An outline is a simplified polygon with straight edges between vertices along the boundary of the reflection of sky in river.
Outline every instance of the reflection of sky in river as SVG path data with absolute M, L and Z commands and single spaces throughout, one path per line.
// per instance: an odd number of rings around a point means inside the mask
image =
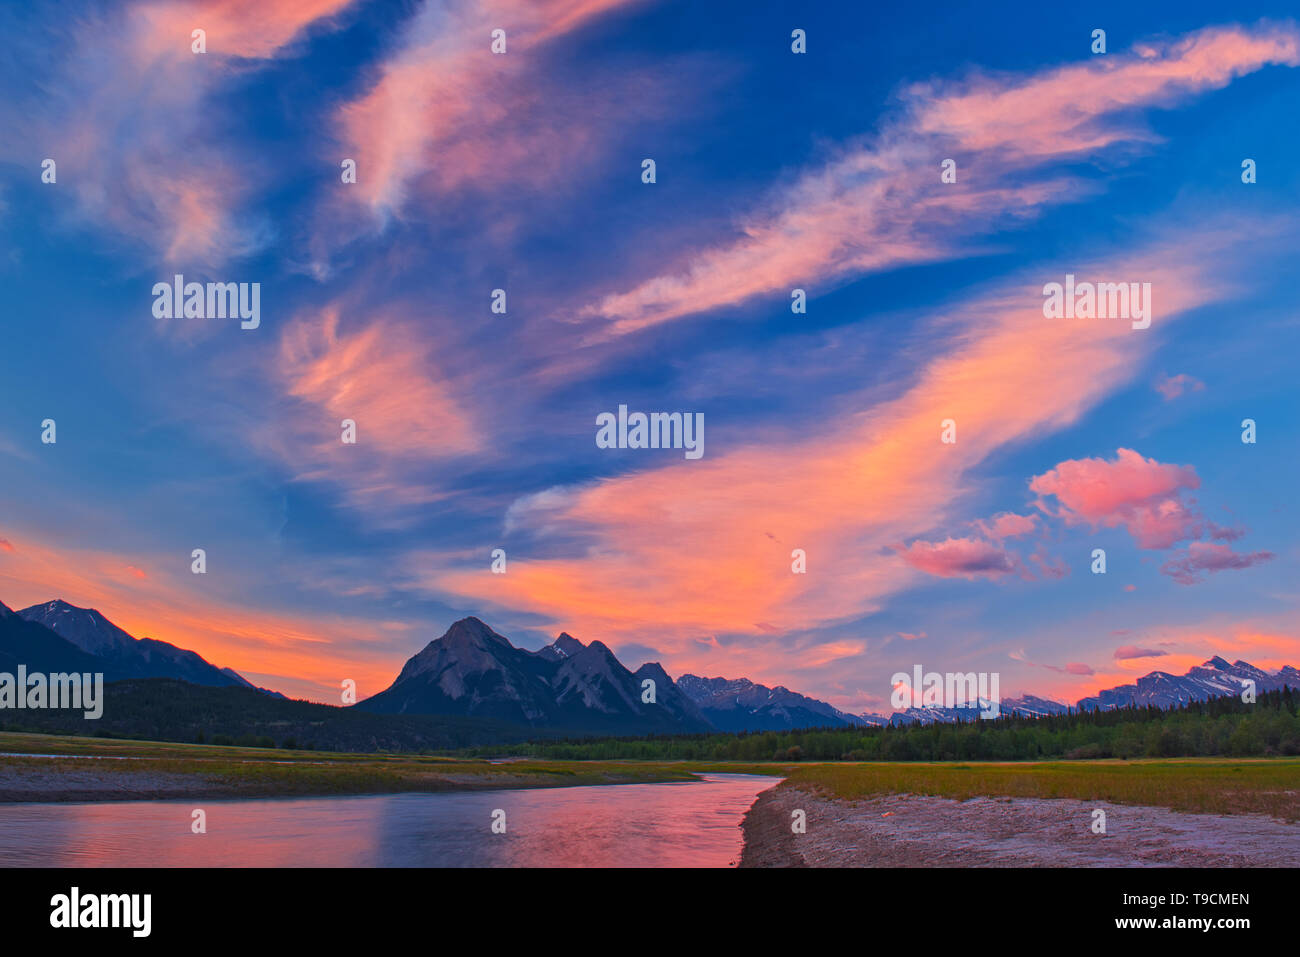
M 0 805 L 0 866 L 728 866 L 737 863 L 742 846 L 741 819 L 758 793 L 776 783 L 773 777 L 707 774 L 703 782 L 301 799 Z M 197 807 L 207 812 L 207 834 L 191 833 L 191 812 Z M 491 833 L 493 811 L 505 810 L 506 834 Z

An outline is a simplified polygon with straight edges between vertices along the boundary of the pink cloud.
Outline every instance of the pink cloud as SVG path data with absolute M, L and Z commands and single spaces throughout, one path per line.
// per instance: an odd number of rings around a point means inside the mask
M 1165 651 L 1142 648 L 1134 645 L 1127 645 L 1115 649 L 1113 656 L 1116 660 L 1125 660 L 1141 658 L 1163 656 L 1169 653 Z
M 1105 527 L 1125 527 L 1143 549 L 1166 549 L 1179 541 L 1199 536 L 1203 525 L 1202 517 L 1182 497 L 1183 491 L 1200 487 L 1199 479 L 1191 467 L 1165 464 L 1145 458 L 1134 450 L 1120 448 L 1114 461 L 1095 458 L 1063 461 L 1050 471 L 1031 479 L 1029 488 L 1039 496 L 1039 507 L 1073 525 L 1086 524 Z M 1054 513 L 1043 500 L 1048 496 L 1057 498 L 1059 506 Z
M 1043 579 L 1061 579 L 1069 576 L 1069 567 L 1062 559 L 1050 557 L 1040 552 L 1035 552 L 1029 556 L 1029 560 L 1037 570 L 1038 576 Z
M 899 147 L 880 157 L 852 154 L 803 180 L 774 200 L 773 208 L 751 214 L 736 230 L 744 238 L 690 253 L 684 270 L 651 278 L 624 292 L 611 294 L 582 310 L 582 316 L 612 320 L 610 325 L 593 333 L 592 341 L 625 334 L 691 314 L 806 285 L 816 280 L 950 257 L 962 235 L 990 230 L 1012 217 L 1032 215 L 1046 205 L 1077 197 L 1087 188 L 1079 182 L 1060 178 L 1010 188 L 963 185 L 938 194 L 924 186 L 914 171 L 926 161 L 919 146 Z
M 1088 676 L 1095 673 L 1091 667 L 1083 663 L 1070 662 L 1062 667 L 1033 661 L 1028 658 L 1024 650 L 1020 649 L 1009 654 L 1012 659 L 1037 668 L 1041 668 L 1061 674 Z
M 1187 391 L 1202 391 L 1206 388 L 1203 382 L 1187 374 L 1179 374 L 1174 376 L 1163 376 L 1156 381 L 1154 388 L 1163 396 L 1166 401 L 1170 401 L 1179 397 Z
M 134 37 L 134 48 L 140 62 L 191 58 L 191 34 L 194 29 L 205 30 L 207 56 L 265 59 L 273 56 L 312 25 L 320 23 L 346 9 L 353 0 L 195 0 L 189 3 L 149 2 L 135 4 L 131 16 L 138 25 Z
M 1259 551 L 1248 553 L 1236 553 L 1229 546 L 1204 542 L 1192 542 L 1184 552 L 1172 558 L 1161 566 L 1160 571 L 1180 584 L 1189 585 L 1202 581 L 1201 573 L 1211 573 L 1231 569 L 1245 569 L 1268 561 L 1276 557 L 1270 551 Z
M 1004 512 L 997 515 L 990 519 L 979 520 L 974 523 L 984 536 L 995 541 L 1001 541 L 1010 538 L 1022 537 L 1031 533 L 1037 528 L 1038 516 Z
M 969 238 L 1039 212 L 1044 205 L 1081 199 L 1088 186 L 1075 178 L 1026 178 L 1027 169 L 1092 153 L 1120 143 L 1150 142 L 1155 138 L 1128 119 L 1135 109 L 1165 106 L 1271 64 L 1299 64 L 1300 35 L 1293 26 L 1211 27 L 1164 44 L 1143 44 L 1128 53 L 1086 58 L 1084 62 L 1033 74 L 1000 78 L 977 76 L 955 84 L 917 84 L 903 93 L 904 112 L 870 141 L 849 147 L 818 169 L 807 171 L 737 223 L 733 236 L 710 246 L 681 253 L 676 267 L 605 296 L 584 309 L 582 315 L 607 322 L 592 339 L 621 335 L 696 313 L 845 276 L 951 256 Z M 957 183 L 939 184 L 935 157 L 959 156 Z M 1016 187 L 987 186 L 1001 177 L 1019 180 Z M 963 175 L 966 168 L 979 168 L 980 177 Z
M 244 174 L 228 136 L 216 145 L 209 134 L 213 113 L 210 97 L 242 69 L 275 56 L 313 25 L 325 23 L 351 0 L 210 0 L 190 3 L 142 2 L 107 6 L 103 12 L 50 35 L 48 93 L 37 103 L 17 99 L 0 105 L 0 119 L 11 134 L 0 141 L 0 157 L 29 165 L 48 155 L 57 162 L 59 189 L 71 192 L 77 221 L 108 230 L 165 262 L 197 269 L 214 267 L 264 247 L 272 232 L 263 215 L 242 209 L 255 182 L 269 167 L 259 161 L 256 178 Z M 207 54 L 191 52 L 191 31 L 207 30 Z
M 358 421 L 360 444 L 388 455 L 412 452 L 439 457 L 476 450 L 479 444 L 476 431 L 435 369 L 428 340 L 414 327 L 399 320 L 379 319 L 344 326 L 338 307 L 327 308 L 322 314 L 303 317 L 287 326 L 280 341 L 279 367 L 287 394 L 323 411 L 330 445 L 336 444 L 339 421 L 347 417 Z
M 283 394 L 283 411 L 273 427 L 259 432 L 256 439 L 279 459 L 294 468 L 296 479 L 324 481 L 340 487 L 351 504 L 382 511 L 435 502 L 444 493 L 430 481 L 428 464 L 481 451 L 482 435 L 461 401 L 460 387 L 446 375 L 427 336 L 411 322 L 392 315 L 344 322 L 344 306 L 335 303 L 318 314 L 306 314 L 285 325 L 271 375 Z M 355 422 L 355 444 L 342 443 L 343 420 Z
M 401 212 L 415 181 L 424 179 L 433 190 L 445 191 L 468 185 L 539 183 L 567 174 L 591 153 L 598 130 L 587 119 L 610 111 L 595 103 L 619 83 L 613 77 L 599 89 L 584 90 L 585 106 L 575 103 L 576 91 L 549 91 L 546 75 L 538 69 L 533 53 L 541 46 L 595 18 L 636 0 L 458 0 L 449 4 L 430 5 L 411 22 L 401 48 L 382 65 L 377 81 L 367 93 L 342 107 L 337 116 L 341 141 L 358 164 L 358 180 L 347 193 L 381 219 Z M 507 54 L 495 56 L 489 48 L 493 29 L 507 29 Z M 559 114 L 552 106 L 562 101 L 568 109 Z
M 1218 525 L 1212 521 L 1207 522 L 1208 531 L 1208 535 L 1212 540 L 1226 542 L 1235 541 L 1245 536 L 1247 530 L 1245 528 L 1238 526 L 1227 527 Z
M 1300 37 L 1293 25 L 1207 27 L 1171 41 L 1139 43 L 1130 52 L 1097 56 L 1028 77 L 978 78 L 968 84 L 919 84 L 911 92 L 920 104 L 919 130 L 950 137 L 967 149 L 1006 150 L 1031 159 L 1077 156 L 1125 139 L 1150 138 L 1131 125 L 1102 127 L 1101 119 L 1138 107 L 1171 105 L 1184 97 L 1227 85 L 1233 79 L 1272 64 L 1300 66 Z
M 1024 574 L 1024 569 L 1018 557 L 988 542 L 967 538 L 956 539 L 950 538 L 942 542 L 916 541 L 905 548 L 899 545 L 899 553 L 908 564 L 926 573 L 940 577 L 999 578 L 1013 574 Z

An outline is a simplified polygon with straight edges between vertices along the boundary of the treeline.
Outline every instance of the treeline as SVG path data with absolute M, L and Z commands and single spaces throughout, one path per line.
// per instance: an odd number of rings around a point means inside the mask
M 467 749 L 460 753 L 475 756 L 525 756 L 573 760 L 600 760 L 831 761 L 959 761 L 1300 755 L 1300 690 L 1287 688 L 1262 694 L 1250 705 L 1233 696 L 1191 703 L 1178 708 L 1130 707 L 1107 711 L 1086 711 L 1036 718 L 1013 716 L 957 723 L 875 728 L 836 728 L 638 738 L 570 739 Z
M 347 708 L 273 697 L 249 688 L 197 686 L 173 678 L 128 679 L 105 684 L 103 716 L 96 720 L 86 720 L 78 710 L 0 710 L 0 730 L 253 747 L 278 747 L 330 751 L 430 752 L 528 739 L 536 731 L 493 720 L 452 716 L 410 715 L 379 715 Z

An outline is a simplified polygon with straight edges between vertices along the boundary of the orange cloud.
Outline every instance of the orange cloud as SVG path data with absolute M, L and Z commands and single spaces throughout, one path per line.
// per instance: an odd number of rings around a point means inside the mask
M 337 419 L 357 419 L 368 446 L 376 447 L 382 454 L 397 455 L 414 451 L 424 455 L 446 456 L 475 450 L 479 443 L 473 426 L 453 398 L 445 381 L 434 371 L 427 337 L 414 327 L 396 320 L 375 320 L 348 331 L 341 328 L 339 309 L 331 306 L 320 315 L 300 319 L 287 327 L 280 342 L 279 364 L 286 393 L 328 414 L 330 434 L 337 431 Z
M 514 525 L 584 535 L 582 550 L 560 557 L 513 556 L 508 575 L 459 570 L 430 552 L 411 556 L 412 582 L 432 591 L 542 615 L 573 632 L 653 642 L 690 660 L 690 642 L 702 635 L 765 632 L 746 623 L 761 622 L 787 633 L 860 617 L 915 580 L 916 569 L 889 553 L 889 546 L 936 527 L 956 508 L 967 484 L 963 474 L 1005 444 L 1067 425 L 1136 372 L 1151 341 L 1122 323 L 1044 320 L 1039 292 L 1030 284 L 971 305 L 935 327 L 934 343 L 947 345 L 900 396 L 835 419 L 816 435 L 765 435 L 762 441 L 699 460 L 673 463 L 516 503 L 509 512 Z M 1126 259 L 1125 272 L 1151 278 L 1163 302 L 1159 323 L 1213 296 L 1204 270 L 1175 257 L 1189 253 L 1185 247 Z M 949 417 L 958 422 L 958 442 L 941 444 L 941 422 Z M 807 550 L 807 575 L 792 574 L 790 550 Z M 797 655 L 768 643 L 767 650 L 793 663 Z
M 230 56 L 253 59 L 269 59 L 309 27 L 340 12 L 351 4 L 353 0 L 197 0 L 187 3 L 164 2 L 135 4 L 131 12 L 135 27 L 133 38 L 138 62 L 155 63 L 161 59 L 184 59 L 192 57 L 191 36 L 193 29 L 203 29 L 206 34 L 206 55 L 216 57 Z
M 356 505 L 406 506 L 436 501 L 443 493 L 429 482 L 427 464 L 480 450 L 480 433 L 462 407 L 452 384 L 436 369 L 427 335 L 409 322 L 391 317 L 344 324 L 341 306 L 334 305 L 286 325 L 273 371 L 288 403 L 283 415 L 288 419 L 260 433 L 257 440 L 295 469 L 297 480 L 324 480 L 344 488 L 349 499 Z M 356 444 L 342 443 L 342 422 L 348 418 L 355 423 Z

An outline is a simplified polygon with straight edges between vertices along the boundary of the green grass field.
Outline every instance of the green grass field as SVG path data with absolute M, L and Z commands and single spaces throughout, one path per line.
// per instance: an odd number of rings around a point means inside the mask
M 0 732 L 0 752 L 68 755 L 67 759 L 0 757 L 0 783 L 7 768 L 47 772 L 56 791 L 59 775 L 90 771 L 103 775 L 182 775 L 196 786 L 234 797 L 303 796 L 687 781 L 708 772 L 746 773 L 786 777 L 786 784 L 848 801 L 883 794 L 913 793 L 963 799 L 979 796 L 1080 799 L 1155 806 L 1196 813 L 1263 813 L 1291 821 L 1300 820 L 1300 758 L 1234 759 L 1208 758 L 997 763 L 787 763 L 515 760 L 495 764 L 486 760 L 394 754 L 348 754 Z M 129 759 L 88 761 L 87 756 Z
M 805 765 L 794 768 L 787 778 L 787 786 L 804 788 L 848 801 L 883 794 L 914 793 L 964 800 L 976 796 L 1048 798 L 1065 798 L 1162 807 L 1185 812 L 1229 814 L 1263 813 L 1290 821 L 1300 820 L 1300 759 L 1237 759 L 1190 758 L 1126 761 L 1119 760 L 1013 763 L 873 763 Z
M 138 780 L 162 775 L 187 777 L 197 793 L 231 792 L 226 796 L 247 797 L 328 795 L 684 781 L 695 777 L 687 770 L 662 764 L 623 762 L 563 762 L 526 760 L 501 763 L 420 755 L 335 753 L 101 739 L 0 732 L 0 751 L 16 754 L 67 755 L 68 759 L 0 757 L 0 783 L 5 767 L 40 772 L 51 779 L 51 791 L 57 786 L 57 776 L 89 772 L 113 776 L 129 788 L 132 776 Z M 108 760 L 88 761 L 91 756 Z

